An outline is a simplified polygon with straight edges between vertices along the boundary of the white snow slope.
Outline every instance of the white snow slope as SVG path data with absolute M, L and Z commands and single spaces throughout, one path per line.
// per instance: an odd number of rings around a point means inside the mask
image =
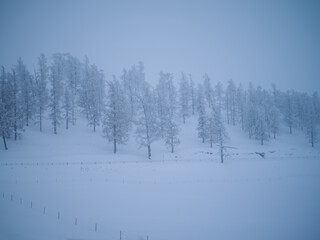
M 36 126 L 29 127 L 18 142 L 9 141 L 9 151 L 0 150 L 0 239 L 11 240 L 109 239 L 113 240 L 120 239 L 179 240 L 224 240 L 228 239 L 249 240 L 320 239 L 320 154 L 319 147 L 312 149 L 300 131 L 289 136 L 286 129 L 281 129 L 278 139 L 267 142 L 264 146 L 260 146 L 258 141 L 249 139 L 238 127 L 228 127 L 230 139 L 227 143 L 228 150 L 224 165 L 220 163 L 217 147 L 210 149 L 208 143 L 202 144 L 197 137 L 196 128 L 196 119 L 189 119 L 188 123 L 182 127 L 181 143 L 173 155 L 160 141 L 152 145 L 152 160 L 147 160 L 145 148 L 138 149 L 133 137 L 128 145 L 120 146 L 117 155 L 112 154 L 112 145 L 103 138 L 100 129 L 95 133 L 81 121 L 69 130 L 59 129 L 58 135 L 53 135 L 48 123 L 43 133 L 39 133 Z M 266 158 L 261 157 L 254 152 L 265 152 Z

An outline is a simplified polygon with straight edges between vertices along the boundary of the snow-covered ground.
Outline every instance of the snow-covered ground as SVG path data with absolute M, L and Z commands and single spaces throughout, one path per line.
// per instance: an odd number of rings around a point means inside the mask
M 152 160 L 147 160 L 145 148 L 138 149 L 133 136 L 128 145 L 119 146 L 119 151 L 115 156 L 112 152 L 112 145 L 102 136 L 100 128 L 95 134 L 82 120 L 68 130 L 59 129 L 58 135 L 52 135 L 49 123 L 42 134 L 38 131 L 36 126 L 29 127 L 23 135 L 21 140 L 16 142 L 8 141 L 9 151 L 0 150 L 0 239 L 25 239 L 29 240 L 52 239 L 120 239 L 120 230 L 122 239 L 179 240 L 246 239 L 320 239 L 320 153 L 319 148 L 312 149 L 301 132 L 296 131 L 290 136 L 285 129 L 281 129 L 279 137 L 260 146 L 258 141 L 249 139 L 238 127 L 228 126 L 229 139 L 227 143 L 227 154 L 224 164 L 220 164 L 217 146 L 211 149 L 208 143 L 203 144 L 197 137 L 196 128 L 196 119 L 190 119 L 182 128 L 180 137 L 181 143 L 174 154 L 169 153 L 169 149 L 160 141 L 152 145 Z M 265 158 L 260 157 L 256 152 L 265 152 Z

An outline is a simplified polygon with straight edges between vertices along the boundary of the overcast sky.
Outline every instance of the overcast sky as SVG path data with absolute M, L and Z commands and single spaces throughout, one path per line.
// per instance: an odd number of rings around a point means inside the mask
M 204 73 L 208 74 L 214 82 L 232 79 L 245 85 L 249 82 L 268 88 L 273 82 L 282 90 L 291 89 L 306 91 L 320 90 L 320 1 L 293 0 L 283 1 L 277 0 L 253 1 L 202 1 L 198 0 L 170 1 L 119 1 L 73 1 L 63 0 L 48 1 L 42 0 L 34 1 L 0 0 L 0 64 L 10 68 L 20 55 L 31 70 L 41 52 L 50 55 L 54 52 L 68 52 L 82 59 L 87 55 L 92 62 L 105 71 L 107 79 L 113 74 L 119 75 L 124 67 L 127 68 L 141 60 L 145 65 L 147 81 L 154 83 L 158 80 L 158 74 L 160 70 L 174 73 L 176 80 L 180 79 L 181 72 L 191 73 L 196 81 L 202 81 Z

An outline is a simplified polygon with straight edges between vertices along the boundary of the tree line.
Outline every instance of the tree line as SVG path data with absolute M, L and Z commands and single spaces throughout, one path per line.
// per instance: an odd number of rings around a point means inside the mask
M 94 130 L 101 124 L 104 135 L 113 145 L 113 150 L 116 154 L 118 144 L 124 144 L 128 141 L 131 130 L 134 130 L 136 141 L 147 149 L 147 156 L 151 159 L 151 145 L 156 140 L 162 139 L 172 153 L 180 142 L 179 136 L 180 125 L 185 123 L 191 115 L 195 115 L 198 119 L 197 130 L 199 139 L 204 143 L 208 143 L 211 148 L 215 145 L 219 147 L 221 155 L 221 162 L 223 162 L 225 142 L 228 137 L 224 124 L 237 125 L 248 134 L 248 138 L 256 138 L 263 146 L 264 142 L 277 137 L 281 121 L 287 126 L 291 135 L 295 128 L 304 131 L 313 148 L 317 141 L 320 122 L 320 106 L 318 93 L 308 94 L 295 91 L 279 91 L 274 84 L 271 90 L 265 90 L 250 83 L 246 90 L 241 83 L 237 86 L 233 80 L 229 80 L 225 87 L 220 81 L 214 84 L 208 75 L 204 75 L 202 82 L 196 85 L 191 75 L 181 74 L 176 87 L 172 73 L 160 72 L 158 82 L 154 88 L 145 80 L 144 66 L 142 62 L 123 70 L 119 77 L 115 76 L 110 79 L 106 79 L 104 73 L 95 64 L 91 64 L 87 57 L 82 61 L 69 54 L 56 53 L 52 55 L 51 65 L 43 53 L 38 58 L 37 67 L 31 73 L 21 59 L 8 71 L 2 66 L 0 78 L 0 134 L 3 140 L 4 148 L 8 149 L 6 139 L 11 138 L 17 140 L 26 127 L 31 124 L 37 124 L 42 132 L 43 118 L 49 118 L 51 122 L 53 133 L 57 135 L 59 127 L 63 124 L 66 129 L 75 124 L 80 116 L 85 117 L 90 127 Z

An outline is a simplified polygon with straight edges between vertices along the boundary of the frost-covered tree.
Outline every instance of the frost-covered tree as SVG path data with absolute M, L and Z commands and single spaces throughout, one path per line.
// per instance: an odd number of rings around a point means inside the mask
M 172 75 L 167 79 L 166 83 L 168 95 L 167 104 L 167 113 L 166 122 L 164 130 L 165 143 L 170 147 L 172 154 L 174 151 L 174 147 L 180 143 L 180 141 L 178 137 L 179 133 L 179 127 L 177 121 L 177 94 L 173 81 Z
M 221 83 L 222 82 L 218 82 L 215 86 L 214 93 L 215 93 L 216 109 L 220 112 L 221 112 L 223 99 L 223 87 Z
M 117 144 L 123 144 L 128 141 L 130 125 L 129 116 L 129 108 L 128 102 L 125 96 L 124 91 L 121 86 L 121 85 L 114 75 L 112 81 L 107 82 L 108 90 L 106 106 L 104 114 L 103 129 L 104 135 L 108 140 L 108 141 L 113 143 L 114 153 L 118 152 L 117 151 Z
M 148 150 L 148 158 L 151 159 L 151 145 L 159 136 L 157 116 L 155 100 L 153 95 L 150 89 L 150 87 L 145 84 L 144 88 L 137 94 L 136 98 L 139 104 L 139 116 L 136 122 L 137 127 L 136 130 L 136 139 L 140 146 L 145 146 Z
M 170 146 L 171 153 L 175 152 L 174 151 L 175 146 L 179 144 L 180 142 L 179 137 L 178 139 L 179 131 L 179 125 L 174 121 L 169 119 L 169 120 L 166 127 L 165 143 L 169 146 Z
M 16 68 L 16 74 L 18 85 L 20 88 L 22 100 L 22 108 L 24 113 L 24 117 L 26 126 L 28 126 L 33 115 L 34 111 L 35 104 L 34 91 L 34 86 L 32 77 L 26 67 L 21 58 L 19 58 L 18 61 Z
M 206 140 L 210 143 L 210 147 L 212 148 L 214 143 L 215 143 L 219 146 L 221 163 L 223 163 L 224 159 L 224 150 L 225 148 L 224 143 L 227 137 L 228 137 L 226 132 L 222 118 L 221 111 L 218 106 L 218 105 L 213 104 L 211 108 L 209 108 L 207 118 L 206 116 L 205 133 Z
M 308 98 L 309 98 L 308 94 L 304 93 L 292 92 L 293 96 L 292 95 L 293 101 L 292 100 L 293 106 L 293 115 L 294 123 L 299 129 L 303 131 L 306 125 L 305 124 L 307 114 L 307 110 L 306 105 L 308 105 Z
M 145 82 L 144 64 L 140 61 L 137 65 L 133 65 L 129 70 L 124 69 L 121 77 L 122 83 L 124 86 L 125 91 L 129 100 L 130 108 L 131 112 L 132 120 L 136 114 L 137 110 L 139 107 L 139 103 L 137 98 L 136 97 L 144 86 Z
M 272 105 L 269 110 L 270 128 L 271 133 L 272 131 L 273 137 L 275 139 L 277 134 L 278 134 L 280 122 L 280 110 L 274 105 Z
M 284 119 L 286 124 L 289 128 L 289 131 L 291 135 L 292 133 L 292 127 L 293 129 L 295 119 L 294 118 L 294 110 L 293 97 L 293 93 L 288 91 L 287 92 L 285 95 L 284 102 L 284 109 L 283 113 L 284 115 Z
M 19 89 L 16 77 L 16 74 L 14 69 L 12 69 L 12 73 L 8 73 L 8 82 L 9 86 L 6 93 L 10 94 L 11 104 L 10 108 L 12 112 L 12 125 L 13 129 L 14 139 L 15 141 L 20 136 L 20 132 L 23 131 L 24 124 L 23 115 L 21 92 Z
M 204 80 L 203 85 L 205 97 L 207 104 L 209 108 L 212 108 L 214 104 L 214 92 L 212 87 L 211 80 L 207 74 L 204 75 Z
M 198 84 L 197 104 L 198 116 L 198 124 L 197 128 L 198 132 L 198 137 L 201 138 L 203 143 L 205 142 L 206 136 L 206 132 L 207 120 L 205 103 L 204 94 L 203 88 L 201 84 Z
M 62 117 L 61 114 L 61 100 L 63 92 L 63 88 L 64 66 L 64 58 L 63 54 L 57 53 L 53 55 L 53 63 L 51 67 L 50 80 L 51 85 L 50 94 L 50 105 L 49 103 L 50 110 L 50 114 L 49 116 L 51 120 L 53 128 L 54 134 L 57 134 L 57 129 L 61 122 Z
M 192 115 L 196 114 L 195 113 L 196 103 L 196 95 L 195 84 L 192 78 L 191 73 L 189 76 L 190 84 L 189 82 L 190 90 L 190 99 L 191 103 Z
M 166 125 L 168 113 L 168 98 L 167 83 L 170 78 L 172 78 L 172 74 L 160 72 L 159 76 L 159 80 L 155 90 L 155 96 L 156 100 L 157 110 L 159 121 L 159 129 L 161 137 L 164 137 L 164 130 Z
M 245 109 L 246 99 L 246 95 L 241 83 L 240 83 L 238 88 L 237 88 L 236 105 L 237 109 L 237 113 L 239 117 L 238 119 L 239 119 L 241 126 L 242 130 L 244 130 L 244 121 Z
M 174 147 L 180 142 L 178 138 L 179 128 L 177 122 L 177 95 L 175 87 L 173 83 L 173 75 L 170 73 L 166 73 L 160 72 L 159 81 L 155 90 L 157 109 L 159 121 L 158 123 L 159 127 L 159 133 L 164 140 L 167 145 L 171 148 L 171 152 L 174 152 Z
M 215 141 L 216 130 L 215 121 L 216 116 L 215 115 L 216 113 L 214 107 L 211 107 L 209 110 L 209 112 L 206 120 L 205 131 L 205 135 L 206 139 L 209 143 L 210 144 L 210 148 L 212 148 Z
M 90 91 L 89 91 L 91 83 L 91 76 L 90 65 L 88 57 L 86 56 L 83 64 L 82 75 L 79 93 L 79 104 L 82 109 L 82 111 L 86 117 L 87 121 L 89 119 L 90 105 L 89 101 L 88 100 L 90 97 Z
M 250 82 L 248 93 L 248 98 L 245 104 L 244 119 L 244 129 L 249 133 L 249 138 L 254 137 L 260 141 L 261 145 L 263 145 L 265 141 L 269 139 L 271 131 L 274 135 L 278 132 L 279 118 L 279 112 L 275 106 L 269 93 L 261 88 L 260 85 L 256 90 Z M 274 113 L 274 116 L 269 115 Z
M 276 107 L 280 110 L 281 110 L 283 106 L 282 107 L 283 103 L 283 96 L 282 92 L 279 91 L 274 83 L 270 86 L 272 87 L 271 95 L 274 103 Z
M 102 114 L 104 97 L 104 88 L 105 90 L 104 76 L 102 72 L 98 70 L 98 68 L 94 65 L 90 66 L 88 58 L 85 59 L 83 73 L 83 77 L 81 85 L 80 96 L 80 104 L 86 117 L 88 121 L 89 126 L 93 127 L 94 132 L 96 131 L 96 127 L 100 125 L 101 118 Z
M 105 87 L 105 85 L 104 76 L 102 72 L 98 70 L 98 68 L 94 65 L 93 64 L 91 68 L 92 74 L 92 88 L 89 95 L 90 95 L 90 101 L 92 105 L 91 106 L 89 114 L 89 125 L 93 126 L 95 132 L 96 126 L 100 125 L 104 103 Z
M 16 78 L 14 69 L 11 74 L 6 72 L 4 67 L 2 66 L 0 71 L 0 136 L 2 137 L 4 145 L 4 149 L 6 150 L 8 149 L 7 144 L 7 139 L 12 137 L 14 134 L 14 140 L 16 140 L 19 134 L 19 130 L 23 130 L 24 121 L 23 117 L 23 113 L 19 105 L 19 99 L 20 95 L 18 90 Z
M 249 138 L 251 138 L 255 133 L 255 129 L 257 118 L 257 111 L 256 113 L 257 108 L 256 93 L 252 83 L 249 83 L 248 96 L 247 103 L 246 101 L 245 107 L 244 126 L 245 131 L 248 132 Z
M 256 118 L 254 103 L 250 102 L 252 101 L 247 101 L 246 105 L 245 106 L 244 124 L 244 130 L 248 133 L 248 137 L 251 138 L 254 134 L 254 130 Z
M 228 137 L 222 118 L 221 112 L 216 109 L 213 109 L 211 117 L 212 115 L 213 119 L 213 124 L 211 132 L 213 138 L 213 142 L 217 143 L 217 145 L 219 146 L 220 156 L 220 160 L 222 164 L 224 162 L 225 150 L 225 142 Z
M 215 120 L 216 132 L 216 140 L 218 144 L 220 151 L 220 158 L 222 164 L 224 161 L 224 157 L 225 141 L 228 137 L 227 133 L 224 126 L 221 116 L 221 113 L 217 112 Z
M 267 118 L 265 110 L 263 106 L 261 106 L 257 105 L 256 113 L 256 120 L 254 128 L 255 137 L 260 140 L 261 144 L 262 145 L 263 145 L 265 140 L 268 139 L 268 125 L 266 121 L 266 117 Z
M 36 113 L 38 117 L 40 132 L 42 131 L 42 126 L 43 114 L 46 109 L 48 102 L 48 93 L 47 84 L 49 68 L 47 64 L 47 59 L 44 54 L 41 54 L 38 58 L 38 71 L 35 75 L 35 94 L 36 102 L 35 100 L 36 106 Z
M 263 145 L 265 141 L 269 139 L 270 125 L 268 111 L 270 108 L 270 101 L 268 93 L 265 91 L 259 86 L 256 90 L 256 101 L 254 104 L 255 108 L 254 113 L 255 111 L 255 122 L 254 131 L 256 139 L 260 140 L 261 145 Z
M 71 101 L 70 90 L 67 85 L 66 87 L 65 85 L 64 91 L 63 104 L 62 106 L 64 110 L 64 116 L 66 124 L 66 129 L 70 128 L 69 127 L 69 123 L 71 119 Z
M 320 123 L 319 122 L 319 107 L 320 103 L 319 101 L 318 94 L 314 93 L 312 97 L 308 97 L 308 101 L 305 107 L 306 107 L 306 114 L 305 127 L 305 131 L 310 142 L 312 147 L 314 147 L 315 143 L 317 143 L 318 139 L 318 128 Z
M 182 74 L 179 87 L 180 105 L 180 115 L 182 118 L 184 123 L 186 122 L 186 118 L 190 116 L 190 99 L 189 82 L 185 74 L 183 72 Z
M 280 121 L 280 112 L 275 103 L 273 95 L 268 91 L 264 90 L 260 87 L 254 88 L 252 84 L 250 83 L 248 91 L 246 95 L 244 107 L 244 130 L 248 132 L 249 138 L 254 137 L 260 141 L 261 145 L 263 145 L 265 141 L 270 139 L 272 133 L 275 139 L 278 132 Z
M 220 117 L 221 111 L 222 91 L 220 83 L 219 82 L 217 86 L 218 90 L 217 99 L 215 99 L 214 92 L 213 88 L 212 87 L 210 78 L 206 75 L 204 77 L 204 83 L 203 83 L 206 102 L 208 107 L 206 113 L 206 108 L 204 105 L 204 110 L 205 112 L 200 114 L 203 110 L 199 111 L 198 128 L 202 130 L 202 125 L 204 124 L 205 129 L 201 131 L 199 136 L 204 136 L 205 138 L 209 143 L 211 148 L 212 148 L 214 143 L 217 142 L 217 121 L 218 113 Z M 201 96 L 199 96 L 199 106 L 200 108 L 201 102 Z M 201 92 L 198 93 L 201 94 Z
M 316 123 L 319 124 L 320 124 L 320 104 L 319 95 L 317 91 L 313 93 L 312 96 L 312 100 L 314 107 L 315 111 L 315 115 Z
M 72 56 L 70 54 L 67 56 L 66 67 L 67 84 L 68 90 L 69 106 L 71 113 L 71 119 L 72 125 L 76 125 L 77 113 L 77 104 L 79 96 L 79 88 L 81 80 L 81 70 L 82 72 L 81 66 L 81 62 L 76 57 Z
M 8 149 L 6 139 L 11 137 L 12 132 L 12 127 L 11 129 L 12 119 L 12 111 L 10 99 L 10 93 L 9 84 L 7 78 L 7 72 L 6 74 L 5 69 L 2 65 L 1 69 L 0 82 L 0 133 L 3 140 L 4 145 L 4 149 L 7 150 Z
M 232 79 L 228 81 L 228 84 L 226 90 L 225 102 L 226 106 L 227 120 L 228 125 L 230 122 L 234 125 L 235 125 L 236 115 L 236 88 L 234 83 Z

